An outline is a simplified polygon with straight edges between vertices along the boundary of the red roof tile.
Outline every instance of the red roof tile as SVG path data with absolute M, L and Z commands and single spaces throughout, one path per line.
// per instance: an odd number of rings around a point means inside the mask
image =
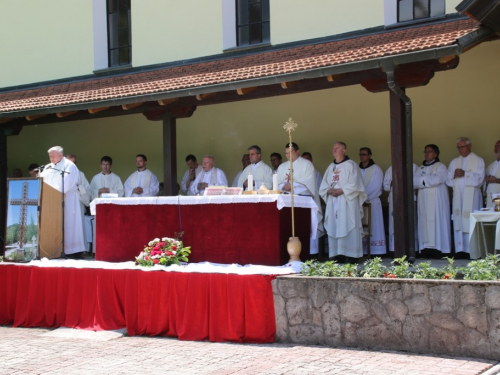
M 81 103 L 87 103 L 124 98 L 142 95 L 172 92 L 178 90 L 228 83 L 234 83 L 260 77 L 270 77 L 293 72 L 301 72 L 319 68 L 332 67 L 351 62 L 364 61 L 440 47 L 454 45 L 457 39 L 479 28 L 479 24 L 472 20 L 467 19 L 419 27 L 393 31 L 350 39 L 253 54 L 240 57 L 228 58 L 207 62 L 197 63 L 114 77 L 97 79 L 32 89 L 0 93 L 0 113 L 52 108 Z

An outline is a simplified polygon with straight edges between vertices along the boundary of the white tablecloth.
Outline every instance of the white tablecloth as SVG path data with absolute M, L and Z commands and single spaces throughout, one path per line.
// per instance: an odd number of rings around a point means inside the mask
M 487 212 L 472 212 L 470 219 L 470 232 L 469 241 L 470 255 L 471 259 L 485 258 L 487 251 L 484 247 L 484 242 L 483 235 L 479 227 L 481 225 L 477 223 L 479 222 L 483 223 L 487 222 L 492 223 L 496 223 L 494 247 L 496 249 L 500 249 L 500 212 L 489 211 Z
M 276 202 L 277 209 L 281 210 L 284 207 L 291 207 L 291 195 L 287 194 L 267 194 L 265 195 L 255 194 L 253 195 L 239 195 L 217 196 L 177 196 L 145 197 L 97 198 L 90 203 L 91 214 L 95 216 L 97 204 L 104 204 L 129 205 L 176 205 L 219 204 L 244 203 L 269 203 Z M 307 208 L 311 209 L 311 238 L 315 240 L 318 226 L 317 214 L 318 208 L 311 196 L 300 196 L 294 195 L 294 207 Z

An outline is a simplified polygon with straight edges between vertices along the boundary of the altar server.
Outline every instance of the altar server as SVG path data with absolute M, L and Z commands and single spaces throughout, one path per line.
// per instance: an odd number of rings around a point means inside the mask
M 112 158 L 109 156 L 102 156 L 100 164 L 102 172 L 95 175 L 92 180 L 90 185 L 89 190 L 91 197 L 91 201 L 101 196 L 101 194 L 108 193 L 118 194 L 118 197 L 124 197 L 124 187 L 120 178 L 120 177 L 115 174 L 111 171 L 112 165 Z
M 362 205 L 367 198 L 363 181 L 357 164 L 346 155 L 346 144 L 342 142 L 334 142 L 333 149 L 334 162 L 330 164 L 324 174 L 319 193 L 326 204 L 324 226 L 328 235 L 329 257 L 333 257 L 341 255 L 352 258 L 359 258 L 363 256 L 362 238 L 363 234 L 362 221 L 363 210 Z
M 231 186 L 234 187 L 238 187 L 238 183 L 240 176 L 241 176 L 243 171 L 246 167 L 250 165 L 250 159 L 249 154 L 244 154 L 242 157 L 241 161 L 242 163 L 242 170 L 239 171 L 236 175 L 233 181 Z
M 492 201 L 492 194 L 500 194 L 500 140 L 495 143 L 494 150 L 496 160 L 487 167 L 486 171 L 486 175 L 484 189 L 486 194 L 486 198 L 485 207 L 492 207 L 495 205 Z
M 364 183 L 365 189 L 367 196 L 367 203 L 370 203 L 371 207 L 371 238 L 364 241 L 370 241 L 371 254 L 374 255 L 386 254 L 386 242 L 382 208 L 380 197 L 382 193 L 383 173 L 380 167 L 376 165 L 372 158 L 372 153 L 371 149 L 367 147 L 362 147 L 359 152 L 360 162 L 359 166 Z M 367 252 L 367 243 L 364 243 L 364 251 Z
M 186 195 L 191 195 L 190 187 L 193 182 L 198 175 L 202 172 L 202 166 L 197 163 L 196 155 L 189 154 L 185 159 L 188 168 L 185 173 L 182 179 L 181 184 L 181 194 Z
M 473 211 L 482 208 L 482 197 L 480 188 L 484 181 L 485 173 L 485 167 L 484 160 L 472 152 L 472 147 L 470 139 L 465 137 L 459 137 L 456 142 L 458 151 L 460 155 L 451 162 L 448 169 L 447 185 L 453 188 L 452 212 L 456 257 L 465 258 L 469 258 L 469 235 L 470 215 Z
M 147 157 L 141 153 L 136 156 L 136 163 L 137 171 L 131 174 L 125 183 L 125 197 L 152 197 L 157 195 L 159 191 L 159 183 L 157 177 L 152 172 L 147 169 Z
M 203 172 L 199 174 L 191 185 L 190 190 L 191 188 L 192 195 L 203 195 L 206 188 L 210 186 L 228 186 L 227 178 L 224 172 L 220 169 L 215 167 L 215 158 L 211 155 L 205 155 L 202 162 Z
M 258 190 L 263 182 L 270 191 L 273 186 L 272 175 L 273 177 L 272 169 L 266 164 L 261 160 L 261 150 L 259 146 L 253 145 L 248 148 L 249 154 L 250 164 L 243 171 L 237 183 L 237 187 L 241 187 L 245 190 L 248 190 L 248 176 L 252 174 L 254 184 L 253 189 Z
M 54 146 L 48 150 L 50 162 L 40 174 L 44 182 L 61 192 L 65 193 L 64 212 L 64 254 L 70 257 L 78 258 L 82 258 L 82 254 L 85 250 L 84 240 L 82 219 L 79 200 L 77 192 L 78 181 L 80 176 L 79 171 L 75 164 L 63 156 L 63 148 L 59 146 Z M 64 192 L 63 189 L 63 179 L 64 181 Z
M 451 251 L 451 245 L 449 199 L 448 187 L 446 186 L 446 182 L 448 174 L 446 166 L 440 162 L 439 157 L 440 152 L 438 146 L 433 144 L 429 144 L 425 146 L 425 159 L 422 166 L 413 175 L 414 185 L 418 190 L 418 227 L 419 251 L 426 249 L 432 249 L 448 255 Z

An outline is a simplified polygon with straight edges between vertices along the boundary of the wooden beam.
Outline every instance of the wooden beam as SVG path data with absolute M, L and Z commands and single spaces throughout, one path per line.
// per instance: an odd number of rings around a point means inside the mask
M 127 110 L 135 108 L 142 105 L 144 103 L 142 102 L 138 102 L 136 103 L 126 104 L 122 105 L 122 109 L 125 110 Z
M 168 98 L 170 99 L 166 99 L 158 100 L 159 105 L 164 106 L 174 102 L 178 100 L 180 98 Z
M 257 89 L 257 87 L 249 87 L 247 88 L 239 88 L 236 90 L 238 95 L 244 95 Z
M 67 112 L 59 112 L 55 115 L 59 118 L 63 118 L 77 113 L 79 111 L 69 111 Z
M 329 82 L 333 82 L 345 76 L 345 74 L 338 74 L 336 75 L 329 75 L 326 77 Z
M 1 118 L 0 120 L 0 124 L 6 123 L 15 119 L 11 118 Z
M 299 81 L 291 81 L 289 82 L 282 82 L 281 85 L 282 89 L 288 89 L 296 85 Z
M 177 184 L 177 165 L 176 142 L 176 118 L 167 114 L 163 120 L 163 162 L 164 174 L 163 178 L 164 186 L 164 196 L 172 196 L 177 195 L 178 191 Z
M 217 94 L 215 93 L 208 93 L 206 94 L 200 94 L 196 95 L 196 99 L 200 101 L 201 101 L 214 96 Z
M 36 115 L 26 116 L 26 118 L 28 121 L 32 121 L 46 116 L 46 114 L 42 114 L 40 115 Z
M 88 110 L 89 113 L 92 114 L 98 113 L 109 109 L 110 107 L 108 106 L 106 107 L 101 107 L 89 109 Z
M 452 55 L 450 56 L 446 56 L 439 58 L 438 62 L 444 64 L 456 58 L 458 56 L 456 55 Z

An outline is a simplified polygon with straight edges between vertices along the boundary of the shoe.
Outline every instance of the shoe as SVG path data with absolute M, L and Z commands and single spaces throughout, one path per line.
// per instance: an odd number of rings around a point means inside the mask
M 66 258 L 71 259 L 78 260 L 82 260 L 84 259 L 83 254 L 82 252 L 78 252 L 80 253 L 66 254 Z
M 470 260 L 470 254 L 465 252 L 458 252 L 456 253 L 455 254 L 454 259 L 463 259 Z

